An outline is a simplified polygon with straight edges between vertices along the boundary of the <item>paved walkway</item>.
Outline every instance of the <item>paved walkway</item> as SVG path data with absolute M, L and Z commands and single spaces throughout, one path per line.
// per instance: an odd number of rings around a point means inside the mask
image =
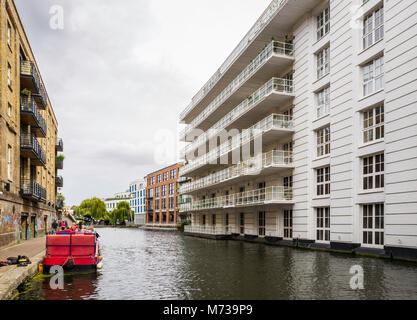
M 46 237 L 42 237 L 40 238 L 34 239 L 6 248 L 0 250 L 0 261 L 6 261 L 8 257 L 16 257 L 24 255 L 28 257 L 31 260 L 32 264 L 26 267 L 9 266 L 5 267 L 0 267 L 0 300 L 8 299 L 12 298 L 16 291 L 16 288 L 22 283 L 37 274 L 38 268 L 38 264 L 42 262 L 45 253 L 46 241 Z

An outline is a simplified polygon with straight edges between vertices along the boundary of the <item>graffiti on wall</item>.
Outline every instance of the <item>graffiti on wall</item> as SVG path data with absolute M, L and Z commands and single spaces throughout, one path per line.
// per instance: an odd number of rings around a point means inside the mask
M 0 231 L 5 232 L 15 231 L 20 224 L 20 214 L 14 213 L 15 214 L 2 215 L 0 221 Z

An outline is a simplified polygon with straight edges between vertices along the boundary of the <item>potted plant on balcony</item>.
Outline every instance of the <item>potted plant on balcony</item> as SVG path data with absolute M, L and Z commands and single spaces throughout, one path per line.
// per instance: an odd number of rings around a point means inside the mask
M 60 162 L 64 161 L 65 157 L 64 155 L 60 155 L 56 156 L 56 161 L 59 162 Z
M 21 91 L 21 95 L 29 97 L 31 96 L 31 91 L 26 88 L 25 88 Z

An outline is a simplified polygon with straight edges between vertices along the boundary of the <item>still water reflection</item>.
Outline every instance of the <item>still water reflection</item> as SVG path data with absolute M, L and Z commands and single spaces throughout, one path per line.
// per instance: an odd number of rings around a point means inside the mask
M 354 258 L 320 252 L 299 250 L 233 241 L 223 242 L 186 237 L 178 233 L 155 232 L 132 229 L 99 229 L 104 258 L 104 268 L 98 274 L 70 276 L 65 277 L 65 290 L 50 290 L 49 279 L 41 278 L 36 279 L 26 285 L 18 299 L 73 300 L 106 299 L 155 299 L 159 300 L 168 299 L 321 299 L 417 299 L 417 264 L 394 262 L 369 258 Z M 356 291 L 350 289 L 350 267 L 358 264 L 364 268 L 364 290 Z

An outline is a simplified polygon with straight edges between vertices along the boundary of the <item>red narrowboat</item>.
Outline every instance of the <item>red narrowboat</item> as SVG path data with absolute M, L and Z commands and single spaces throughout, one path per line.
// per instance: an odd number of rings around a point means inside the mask
M 102 262 L 101 251 L 98 240 L 98 236 L 95 232 L 85 231 L 79 231 L 69 230 L 67 231 L 61 231 L 54 235 L 48 235 L 46 239 L 46 254 L 43 260 L 43 272 L 48 275 L 52 266 L 62 266 L 65 272 L 94 271 L 102 268 Z

